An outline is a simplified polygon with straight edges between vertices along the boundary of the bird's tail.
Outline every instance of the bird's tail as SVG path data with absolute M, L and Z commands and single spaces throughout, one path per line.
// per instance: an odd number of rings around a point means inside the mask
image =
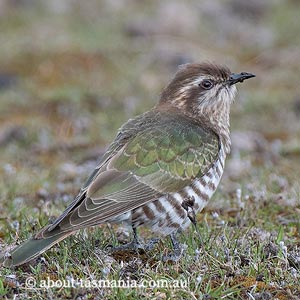
M 36 235 L 15 248 L 12 252 L 6 255 L 0 255 L 0 263 L 3 263 L 3 265 L 8 267 L 21 265 L 33 259 L 41 254 L 50 248 L 55 244 L 64 239 L 70 235 L 75 232 L 62 232 L 59 230 L 55 231 L 55 229 L 49 236 L 45 236 L 41 238 L 37 238 Z

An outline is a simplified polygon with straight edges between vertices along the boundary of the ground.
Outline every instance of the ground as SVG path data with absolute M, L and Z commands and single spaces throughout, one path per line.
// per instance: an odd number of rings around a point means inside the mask
M 119 253 L 113 256 L 107 253 L 107 246 L 130 241 L 130 232 L 125 228 L 106 225 L 82 231 L 48 251 L 32 264 L 13 269 L 0 267 L 0 298 L 11 299 L 144 299 L 300 299 L 300 183 L 300 97 L 299 78 L 300 66 L 299 3 L 295 1 L 236 1 L 140 1 L 136 0 L 90 1 L 51 1 L 43 3 L 35 0 L 10 1 L 0 0 L 0 7 L 0 205 L 0 252 L 4 252 L 29 237 L 51 219 L 59 215 L 76 194 L 122 123 L 154 105 L 162 88 L 170 79 L 179 64 L 209 60 L 228 65 L 232 71 L 256 73 L 257 77 L 239 85 L 239 94 L 231 113 L 232 152 L 227 161 L 223 179 L 209 206 L 197 217 L 198 225 L 179 236 L 180 242 L 186 245 L 186 255 L 178 263 L 163 263 L 159 258 L 171 249 L 169 240 L 164 239 L 149 253 Z M 40 283 L 50 279 L 56 282 L 60 280 L 165 280 L 169 287 L 101 288 L 84 286 L 43 288 Z M 37 282 L 35 287 L 25 286 L 29 277 Z M 175 280 L 182 280 L 185 286 L 171 287 Z M 144 228 L 140 234 L 146 239 L 152 236 Z

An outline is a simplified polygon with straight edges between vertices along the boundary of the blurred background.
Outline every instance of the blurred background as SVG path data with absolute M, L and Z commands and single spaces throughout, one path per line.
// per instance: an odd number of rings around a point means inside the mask
M 211 204 L 213 209 L 231 210 L 228 201 L 239 200 L 239 188 L 243 199 L 250 199 L 254 203 L 270 201 L 299 211 L 300 141 L 300 20 L 299 16 L 300 2 L 296 0 L 244 0 L 190 0 L 186 1 L 106 0 L 99 1 L 59 0 L 44 1 L 30 0 L 0 0 L 0 191 L 1 217 L 14 219 L 20 207 L 28 206 L 43 209 L 46 214 L 58 214 L 66 203 L 71 200 L 95 165 L 96 160 L 115 135 L 117 130 L 126 120 L 152 107 L 157 101 L 161 90 L 169 81 L 180 63 L 210 61 L 227 65 L 232 71 L 239 72 L 244 71 L 254 73 L 257 77 L 239 85 L 239 96 L 232 108 L 231 124 L 232 128 L 233 149 L 225 171 L 221 186 Z

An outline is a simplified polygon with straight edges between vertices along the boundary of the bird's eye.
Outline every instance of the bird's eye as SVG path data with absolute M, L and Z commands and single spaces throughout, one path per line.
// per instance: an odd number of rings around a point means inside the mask
M 201 82 L 199 85 L 200 86 L 204 89 L 208 90 L 212 88 L 213 86 L 213 82 L 211 80 L 207 79 L 206 79 L 202 81 Z

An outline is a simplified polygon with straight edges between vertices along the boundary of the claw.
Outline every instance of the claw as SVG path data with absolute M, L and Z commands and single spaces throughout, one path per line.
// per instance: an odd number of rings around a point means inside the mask
M 162 256 L 162 261 L 165 262 L 169 261 L 176 262 L 180 260 L 184 253 L 186 248 L 184 245 L 179 243 L 175 235 L 175 233 L 171 233 L 170 236 L 173 247 L 173 253 L 166 255 Z
M 196 226 L 196 214 L 194 208 L 195 200 L 194 196 L 191 196 L 184 200 L 182 204 L 182 207 L 187 211 L 188 217 L 194 226 Z
M 115 247 L 111 246 L 109 250 L 110 252 L 129 251 L 134 251 L 140 253 L 144 253 L 148 251 L 151 251 L 160 240 L 159 238 L 154 238 L 152 239 L 146 244 L 142 241 L 139 239 L 136 228 L 133 228 L 133 233 L 134 237 L 132 241 L 131 242 L 124 245 L 116 246 Z

